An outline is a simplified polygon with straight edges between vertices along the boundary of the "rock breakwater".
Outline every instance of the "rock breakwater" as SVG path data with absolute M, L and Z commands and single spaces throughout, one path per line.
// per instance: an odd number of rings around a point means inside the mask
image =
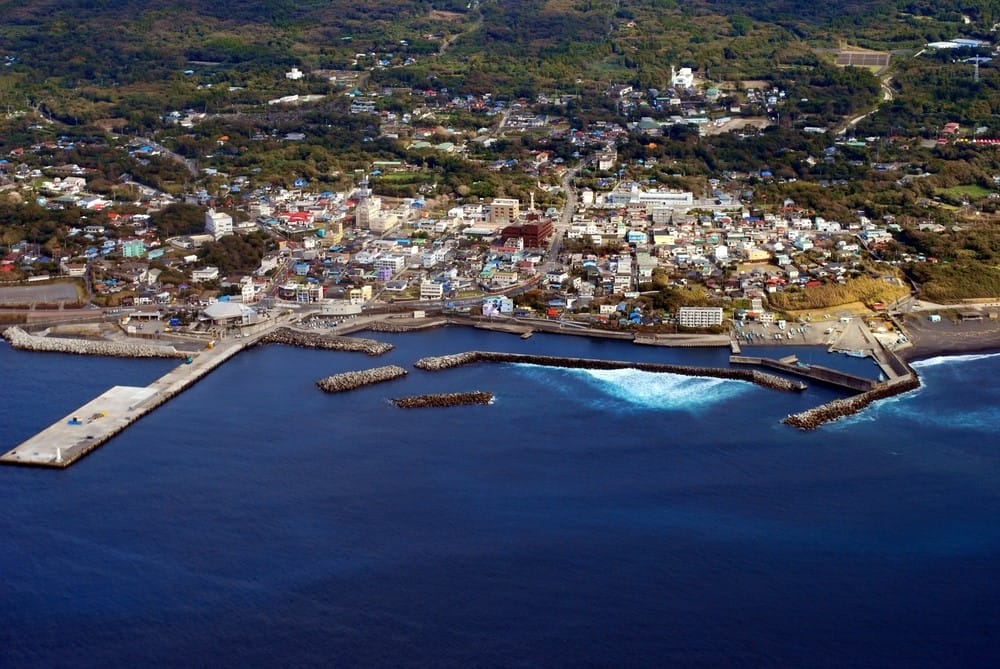
M 465 405 L 484 405 L 492 403 L 494 397 L 492 393 L 481 391 L 462 392 L 435 394 L 430 394 L 391 399 L 391 402 L 398 407 L 406 408 L 447 407 Z
M 805 430 L 817 429 L 824 424 L 859 412 L 874 402 L 913 390 L 920 386 L 919 378 L 914 373 L 910 377 L 892 384 L 884 383 L 869 391 L 846 398 L 838 399 L 799 413 L 790 415 L 783 420 L 785 424 Z
M 344 392 L 368 385 L 384 382 L 405 376 L 408 372 L 404 368 L 393 365 L 364 370 L 341 373 L 324 378 L 316 382 L 318 387 L 322 390 L 329 393 Z
M 44 352 L 55 352 L 82 355 L 92 355 L 137 358 L 176 358 L 187 357 L 187 353 L 179 352 L 172 346 L 142 343 L 47 337 L 33 335 L 16 326 L 5 329 L 2 336 L 16 349 Z
M 644 371 L 747 381 L 773 389 L 787 391 L 801 391 L 807 388 L 805 384 L 755 370 L 726 368 L 719 368 L 607 360 L 475 351 L 470 351 L 448 355 L 422 358 L 415 363 L 415 367 L 427 371 L 437 371 L 479 362 L 515 363 L 567 368 L 611 370 L 618 369 L 635 369 Z
M 274 343 L 309 348 L 355 352 L 363 352 L 370 356 L 380 356 L 390 351 L 395 347 L 391 344 L 371 339 L 329 335 L 311 332 L 304 332 L 287 328 L 278 328 L 261 338 L 260 343 Z

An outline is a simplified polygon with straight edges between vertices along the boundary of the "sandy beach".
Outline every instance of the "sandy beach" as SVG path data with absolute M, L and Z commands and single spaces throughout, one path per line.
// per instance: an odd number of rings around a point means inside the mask
M 954 355 L 996 351 L 1000 351 L 1000 321 L 986 318 L 980 321 L 962 321 L 942 318 L 940 322 L 931 322 L 926 314 L 917 314 L 904 316 L 902 323 L 913 346 L 898 351 L 900 356 L 911 361 L 945 355 Z

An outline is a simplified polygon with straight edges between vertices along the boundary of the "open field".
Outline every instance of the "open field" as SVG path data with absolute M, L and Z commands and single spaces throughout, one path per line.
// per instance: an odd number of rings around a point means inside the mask
M 75 303 L 79 301 L 76 284 L 62 282 L 60 283 L 41 283 L 32 285 L 0 287 L 0 304 L 5 306 L 26 305 L 34 303 L 47 303 L 70 302 Z

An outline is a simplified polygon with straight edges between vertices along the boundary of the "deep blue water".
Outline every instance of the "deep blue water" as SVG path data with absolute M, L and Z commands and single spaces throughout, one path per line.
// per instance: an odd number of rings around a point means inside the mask
M 485 667 L 844 666 L 995 667 L 1000 647 L 1000 451 L 998 440 L 1000 354 L 920 362 L 923 388 L 877 405 L 860 415 L 806 434 L 779 424 L 784 415 L 839 396 L 819 386 L 797 396 L 738 382 L 624 371 L 598 372 L 487 364 L 435 373 L 413 370 L 407 378 L 341 395 L 323 395 L 313 383 L 326 374 L 387 364 L 407 366 L 422 356 L 479 348 L 723 366 L 727 351 L 663 349 L 540 334 L 525 342 L 511 335 L 452 329 L 405 335 L 377 335 L 398 347 L 382 358 L 272 346 L 243 353 L 66 471 L 0 467 L 0 667 L 246 667 Z M 22 353 L 0 344 L 0 448 L 5 451 L 114 384 L 146 384 L 175 363 Z M 406 411 L 387 404 L 389 396 L 484 389 L 498 396 L 492 406 Z M 876 374 L 871 363 L 800 348 L 806 361 Z

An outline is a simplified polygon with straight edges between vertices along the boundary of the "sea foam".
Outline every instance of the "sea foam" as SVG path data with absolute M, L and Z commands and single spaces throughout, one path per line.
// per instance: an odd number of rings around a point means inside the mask
M 949 364 L 955 364 L 1000 358 L 1000 353 L 991 353 L 987 354 L 976 354 L 945 356 L 941 356 L 913 362 L 912 365 L 915 369 L 920 369 Z
M 521 366 L 532 368 L 532 374 L 544 374 L 548 380 L 555 376 L 565 379 L 574 377 L 600 393 L 592 399 L 603 405 L 610 399 L 621 401 L 634 408 L 647 409 L 693 410 L 729 400 L 752 390 L 752 384 L 740 381 L 644 371 L 631 369 L 609 370 L 565 369 L 554 370 L 537 366 Z M 574 391 L 564 386 L 563 390 Z

